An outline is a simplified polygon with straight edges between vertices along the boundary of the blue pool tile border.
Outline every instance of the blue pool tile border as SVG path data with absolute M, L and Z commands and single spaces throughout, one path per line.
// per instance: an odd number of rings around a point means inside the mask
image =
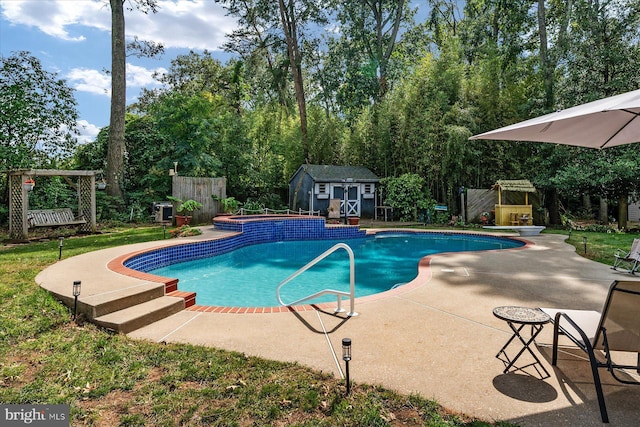
M 246 219 L 235 221 L 227 219 L 223 221 L 214 221 L 214 227 L 219 230 L 239 232 L 235 235 L 218 239 L 160 248 L 136 255 L 123 262 L 124 267 L 146 273 L 153 270 L 177 263 L 205 258 L 226 253 L 253 244 L 297 240 L 313 240 L 365 238 L 367 234 L 356 226 L 326 226 L 324 218 L 312 217 L 304 217 L 262 218 L 256 217 L 254 221 Z

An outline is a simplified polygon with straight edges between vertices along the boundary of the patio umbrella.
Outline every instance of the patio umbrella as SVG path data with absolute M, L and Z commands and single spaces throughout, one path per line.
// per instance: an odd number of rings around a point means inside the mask
M 471 140 L 480 139 L 547 142 L 601 149 L 640 141 L 640 90 L 633 91 L 580 105 L 470 137 Z

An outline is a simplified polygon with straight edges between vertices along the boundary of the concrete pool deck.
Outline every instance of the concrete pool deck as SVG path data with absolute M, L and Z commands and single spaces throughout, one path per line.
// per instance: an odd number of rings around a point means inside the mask
M 341 377 L 342 373 L 341 341 L 345 336 L 352 339 L 351 380 L 360 383 L 379 384 L 403 393 L 416 393 L 436 400 L 449 409 L 490 421 L 503 420 L 527 426 L 570 425 L 602 425 L 588 362 L 571 354 L 571 349 L 561 352 L 557 368 L 550 365 L 551 326 L 545 326 L 534 347 L 551 376 L 543 380 L 532 367 L 503 375 L 504 364 L 494 356 L 512 334 L 508 325 L 491 314 L 493 307 L 507 305 L 555 307 L 600 310 L 612 280 L 633 280 L 633 276 L 613 271 L 607 266 L 581 258 L 561 235 L 543 234 L 528 237 L 529 246 L 513 250 L 445 254 L 429 258 L 429 267 L 423 273 L 424 282 L 405 292 L 396 292 L 385 298 L 357 300 L 355 308 L 359 315 L 352 318 L 318 310 L 263 314 L 213 313 L 187 309 L 128 334 L 132 338 L 163 342 L 177 342 L 211 346 L 276 360 L 295 362 Z M 192 238 L 151 242 L 101 250 L 60 261 L 43 271 L 35 280 L 42 286 L 71 299 L 72 280 L 82 280 L 81 300 L 125 288 L 146 285 L 143 280 L 113 272 L 106 267 L 109 262 L 122 255 L 166 244 L 177 244 L 224 235 L 210 227 L 203 227 L 203 235 Z M 600 370 L 611 426 L 636 425 L 640 415 L 640 387 L 619 384 L 605 370 Z M 515 365 L 522 366 L 530 362 L 524 355 Z M 517 352 L 519 348 L 514 345 L 509 354 Z

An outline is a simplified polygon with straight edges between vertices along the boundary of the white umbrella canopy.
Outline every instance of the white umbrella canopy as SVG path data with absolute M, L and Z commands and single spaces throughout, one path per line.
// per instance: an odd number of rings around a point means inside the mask
M 633 91 L 580 105 L 470 137 L 473 140 L 480 139 L 547 142 L 601 149 L 629 143 L 640 142 L 640 90 Z

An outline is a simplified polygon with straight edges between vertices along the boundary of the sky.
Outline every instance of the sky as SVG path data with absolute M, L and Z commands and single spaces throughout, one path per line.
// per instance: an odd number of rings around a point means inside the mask
M 100 128 L 109 124 L 111 78 L 105 71 L 111 69 L 111 18 L 108 0 L 0 0 L 0 56 L 7 57 L 18 51 L 27 51 L 39 59 L 44 69 L 67 81 L 67 85 L 75 89 L 75 97 L 78 103 L 80 143 L 94 140 Z M 125 21 L 127 41 L 132 40 L 135 35 L 139 39 L 163 43 L 166 53 L 159 59 L 127 57 L 127 104 L 134 102 L 142 88 L 155 88 L 157 84 L 152 77 L 153 72 L 167 70 L 171 60 L 192 50 L 199 52 L 208 49 L 216 59 L 226 62 L 231 56 L 221 50 L 226 35 L 236 27 L 234 19 L 227 16 L 221 6 L 211 0 L 158 0 L 159 13 L 146 15 L 139 11 L 127 11 L 125 1 Z

